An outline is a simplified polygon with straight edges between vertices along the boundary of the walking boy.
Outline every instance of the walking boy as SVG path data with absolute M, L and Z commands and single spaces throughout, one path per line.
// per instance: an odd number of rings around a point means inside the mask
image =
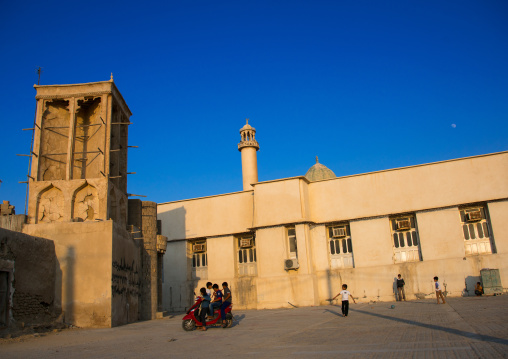
M 441 297 L 444 305 L 446 302 L 442 292 L 442 289 L 438 281 L 438 277 L 436 276 L 434 277 L 436 296 L 437 300 L 437 304 L 439 304 L 439 298 Z
M 349 297 L 351 297 L 351 298 L 356 305 L 356 302 L 352 295 L 348 290 L 347 292 L 347 284 L 343 284 L 342 287 L 342 291 L 337 294 L 332 300 L 336 298 L 340 295 L 342 295 L 342 304 L 341 308 L 343 316 L 343 317 L 347 317 L 348 313 L 349 305 Z

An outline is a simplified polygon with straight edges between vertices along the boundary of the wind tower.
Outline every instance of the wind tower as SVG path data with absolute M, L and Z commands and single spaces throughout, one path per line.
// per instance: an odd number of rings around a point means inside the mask
M 249 119 L 246 119 L 246 123 L 240 130 L 241 140 L 238 145 L 238 149 L 241 153 L 242 164 L 243 190 L 250 190 L 254 187 L 250 185 L 258 182 L 257 157 L 257 152 L 259 149 L 259 145 L 255 138 L 256 130 L 248 124 Z
M 34 85 L 37 92 L 37 111 L 31 172 L 29 186 L 28 209 L 29 223 L 76 222 L 102 221 L 112 219 L 124 228 L 127 222 L 127 168 L 128 128 L 131 112 L 111 77 L 110 81 L 65 85 Z

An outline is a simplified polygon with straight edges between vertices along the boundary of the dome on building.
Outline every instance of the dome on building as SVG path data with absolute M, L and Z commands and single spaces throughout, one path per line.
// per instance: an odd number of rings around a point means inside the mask
M 240 132 L 247 130 L 256 130 L 248 124 L 249 119 L 246 119 L 246 123 L 240 130 Z
M 336 176 L 332 170 L 318 162 L 318 158 L 316 155 L 316 164 L 315 164 L 309 169 L 305 175 L 306 178 L 310 181 L 316 181 L 320 180 L 336 178 Z

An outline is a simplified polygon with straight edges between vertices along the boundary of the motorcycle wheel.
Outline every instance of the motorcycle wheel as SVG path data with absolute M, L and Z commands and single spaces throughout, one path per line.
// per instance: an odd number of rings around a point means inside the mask
M 229 328 L 232 326 L 233 322 L 233 315 L 231 313 L 227 313 L 226 316 L 226 327 Z
M 182 321 L 182 328 L 186 331 L 191 331 L 195 329 L 196 329 L 196 323 L 191 319 L 186 320 Z

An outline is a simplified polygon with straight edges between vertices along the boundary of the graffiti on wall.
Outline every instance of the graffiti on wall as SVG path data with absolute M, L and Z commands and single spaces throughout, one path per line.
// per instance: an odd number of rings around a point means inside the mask
M 138 296 L 140 287 L 139 272 L 137 267 L 134 261 L 130 264 L 126 263 L 125 259 L 121 257 L 120 262 L 115 260 L 112 264 L 113 269 L 112 280 L 112 296 L 121 296 L 125 295 L 132 296 Z

